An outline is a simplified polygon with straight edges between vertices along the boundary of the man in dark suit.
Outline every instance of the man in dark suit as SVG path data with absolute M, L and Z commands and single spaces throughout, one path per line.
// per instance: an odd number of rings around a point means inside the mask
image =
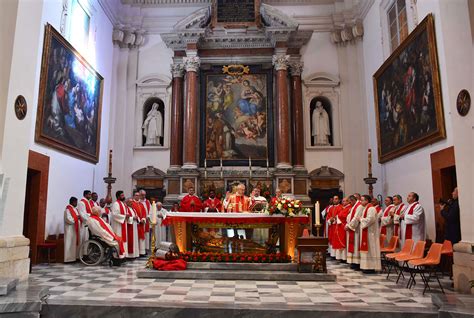
M 460 212 L 458 200 L 458 190 L 456 186 L 452 193 L 452 200 L 448 204 L 444 203 L 441 203 L 441 214 L 445 220 L 445 239 L 451 241 L 453 245 L 461 240 L 460 217 Z

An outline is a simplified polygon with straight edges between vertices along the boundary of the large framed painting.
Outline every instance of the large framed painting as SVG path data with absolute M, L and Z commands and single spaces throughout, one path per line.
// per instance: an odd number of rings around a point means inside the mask
M 214 66 L 210 69 L 201 71 L 201 141 L 200 162 L 203 167 L 205 159 L 208 167 L 220 165 L 236 166 L 273 166 L 273 135 L 272 88 L 271 82 L 272 78 L 272 68 L 264 69 L 259 66 L 229 65 L 231 66 Z
M 442 101 L 433 16 L 430 14 L 421 22 L 384 63 L 374 75 L 375 108 L 377 128 L 379 162 L 383 163 L 442 139 L 446 137 Z
M 36 142 L 44 144 L 74 156 L 94 163 L 98 161 L 100 141 L 101 108 L 103 88 L 103 78 L 51 25 L 47 23 L 45 31 L 42 62 L 35 138 Z

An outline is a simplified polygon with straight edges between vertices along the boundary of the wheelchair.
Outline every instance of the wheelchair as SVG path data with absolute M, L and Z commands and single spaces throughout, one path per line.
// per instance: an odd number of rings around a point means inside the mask
M 119 254 L 116 248 L 112 246 L 110 246 L 99 237 L 91 234 L 89 230 L 89 239 L 85 241 L 81 244 L 79 254 L 79 258 L 82 263 L 87 266 L 95 266 L 104 264 L 108 264 L 110 267 L 115 266 L 120 266 L 123 261 L 113 256 Z

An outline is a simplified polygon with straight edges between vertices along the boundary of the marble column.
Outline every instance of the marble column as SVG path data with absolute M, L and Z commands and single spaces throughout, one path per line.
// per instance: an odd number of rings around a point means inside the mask
M 291 153 L 290 146 L 290 122 L 289 113 L 288 90 L 288 67 L 289 55 L 281 54 L 273 55 L 272 61 L 276 71 L 276 88 L 277 92 L 276 109 L 276 138 L 275 143 L 277 148 L 276 167 L 282 169 L 291 168 L 290 153 Z
M 183 85 L 184 65 L 179 63 L 171 64 L 171 72 L 173 77 L 172 84 L 172 94 L 171 117 L 171 126 L 170 147 L 170 168 L 172 169 L 181 168 L 183 161 Z
M 292 119 L 292 144 L 293 164 L 295 168 L 304 168 L 304 131 L 302 95 L 302 90 L 301 75 L 303 67 L 303 63 L 300 61 L 296 61 L 290 64 L 291 81 Z
M 198 141 L 197 136 L 198 124 L 198 120 L 197 116 L 198 112 L 198 98 L 197 94 L 198 84 L 197 82 L 198 78 L 197 72 L 200 66 L 200 58 L 196 56 L 183 57 L 184 66 L 186 71 L 186 98 L 184 114 L 184 149 L 183 168 L 189 169 L 193 169 L 197 168 L 197 151 Z

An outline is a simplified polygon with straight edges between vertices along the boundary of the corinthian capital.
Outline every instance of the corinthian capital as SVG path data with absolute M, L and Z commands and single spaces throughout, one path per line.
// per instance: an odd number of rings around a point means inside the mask
M 301 76 L 303 69 L 304 63 L 301 61 L 293 61 L 289 63 L 290 68 L 290 72 L 292 76 Z
M 276 71 L 283 70 L 287 70 L 288 68 L 289 60 L 290 56 L 289 55 L 281 54 L 276 54 L 278 55 L 273 55 L 272 59 L 272 63 L 274 66 Z
M 185 67 L 186 72 L 196 72 L 199 70 L 200 64 L 200 58 L 196 56 L 193 56 L 189 57 L 183 57 L 184 69 Z
M 178 77 L 183 77 L 184 73 L 184 65 L 181 63 L 175 63 L 171 64 L 171 70 L 172 76 L 173 78 Z

